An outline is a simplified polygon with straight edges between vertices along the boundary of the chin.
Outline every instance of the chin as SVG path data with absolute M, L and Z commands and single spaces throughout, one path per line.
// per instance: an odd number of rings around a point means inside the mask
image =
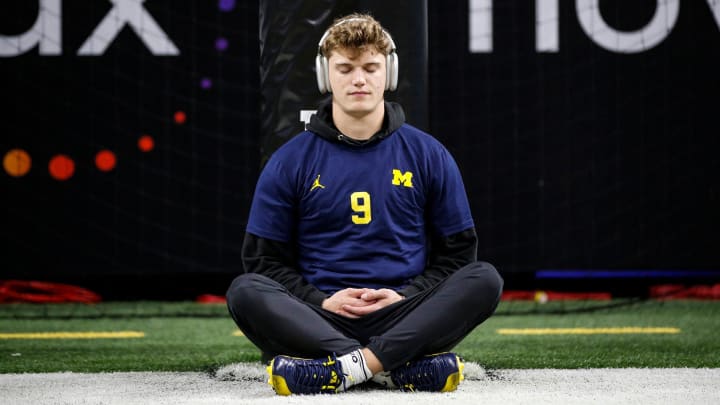
M 358 102 L 350 103 L 346 104 L 346 111 L 354 113 L 370 113 L 376 110 L 380 104 L 376 102 L 371 103 L 366 101 L 362 102 Z
M 349 109 L 345 110 L 348 115 L 358 117 L 366 116 L 370 114 L 375 110 L 371 109 L 364 109 L 357 108 L 353 109 Z

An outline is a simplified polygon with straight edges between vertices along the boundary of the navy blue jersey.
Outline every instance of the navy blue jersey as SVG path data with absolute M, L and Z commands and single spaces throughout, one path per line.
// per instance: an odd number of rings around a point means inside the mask
M 425 269 L 427 255 L 427 232 L 433 232 L 439 236 L 447 236 L 474 227 L 465 191 L 457 165 L 447 150 L 433 137 L 404 123 L 388 137 L 364 146 L 356 146 L 330 141 L 308 131 L 302 133 L 291 139 L 274 153 L 263 170 L 257 184 L 250 212 L 247 232 L 265 238 L 288 243 L 298 248 L 298 269 L 307 281 L 328 294 L 349 287 L 388 288 L 398 290 Z

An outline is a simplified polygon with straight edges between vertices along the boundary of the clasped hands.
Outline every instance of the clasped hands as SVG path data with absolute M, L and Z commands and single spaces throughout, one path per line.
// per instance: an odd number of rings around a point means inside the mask
M 358 318 L 376 311 L 402 299 L 405 297 L 390 289 L 348 288 L 336 292 L 322 302 L 322 308 L 327 310 L 349 318 Z

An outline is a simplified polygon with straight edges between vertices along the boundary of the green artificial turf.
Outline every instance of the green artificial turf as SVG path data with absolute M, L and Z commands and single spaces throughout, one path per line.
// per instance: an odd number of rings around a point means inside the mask
M 478 328 L 455 349 L 469 360 L 477 362 L 489 368 L 576 368 L 675 367 L 720 367 L 720 340 L 716 337 L 720 328 L 720 302 L 704 301 L 650 301 L 623 307 L 563 315 L 545 315 L 497 316 L 491 318 Z M 518 335 L 500 335 L 495 332 L 500 328 L 601 328 L 606 327 L 673 327 L 681 329 L 679 334 L 647 334 L 545 335 L 536 336 Z
M 679 367 L 720 367 L 720 340 L 715 335 L 720 328 L 720 302 L 704 301 L 646 301 L 612 308 L 558 315 L 550 313 L 553 302 L 539 308 L 533 303 L 502 302 L 498 314 L 476 329 L 455 349 L 468 361 L 476 362 L 489 369 L 510 368 Z M 237 330 L 223 305 L 142 302 L 138 303 L 104 303 L 93 306 L 61 305 L 42 306 L 0 304 L 0 333 L 71 331 L 142 331 L 146 337 L 122 339 L 0 339 L 0 373 L 68 371 L 83 372 L 114 371 L 210 371 L 226 364 L 259 360 L 259 353 L 245 337 L 232 335 Z M 579 335 L 501 335 L 496 332 L 501 328 L 569 328 L 630 327 L 680 327 L 679 334 Z M 534 307 L 536 314 L 524 314 Z M 519 312 L 524 315 L 506 315 Z

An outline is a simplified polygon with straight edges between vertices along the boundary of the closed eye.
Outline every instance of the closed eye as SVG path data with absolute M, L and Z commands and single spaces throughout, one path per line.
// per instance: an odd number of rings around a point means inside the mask
M 351 73 L 354 68 L 353 65 L 341 63 L 336 65 L 337 71 L 343 74 Z M 380 63 L 372 62 L 374 63 L 369 63 L 362 66 L 363 70 L 369 73 L 373 73 L 377 71 L 380 67 Z

